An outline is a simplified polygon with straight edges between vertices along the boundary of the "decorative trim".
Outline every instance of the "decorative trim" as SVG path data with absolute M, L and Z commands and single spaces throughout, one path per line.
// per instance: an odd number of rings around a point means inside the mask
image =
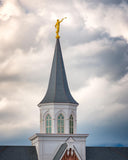
M 74 106 L 76 107 L 80 104 L 67 103 L 42 103 L 44 104 L 39 104 L 37 105 L 38 107 L 50 105 L 65 105 Z
M 49 134 L 41 133 L 37 133 L 28 139 L 32 140 L 31 141 L 36 138 L 43 137 L 71 137 L 82 138 L 86 138 L 90 135 L 88 134 Z

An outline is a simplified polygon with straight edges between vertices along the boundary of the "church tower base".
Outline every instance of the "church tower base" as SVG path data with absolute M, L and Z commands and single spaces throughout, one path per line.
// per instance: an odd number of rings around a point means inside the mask
M 37 133 L 31 137 L 30 138 L 31 141 L 33 146 L 36 146 L 38 156 L 39 160 L 65 160 L 65 156 L 66 158 L 66 160 L 70 159 L 73 160 L 86 160 L 86 152 L 85 148 L 86 148 L 85 144 L 86 142 L 86 138 L 89 136 L 86 134 L 47 134 Z

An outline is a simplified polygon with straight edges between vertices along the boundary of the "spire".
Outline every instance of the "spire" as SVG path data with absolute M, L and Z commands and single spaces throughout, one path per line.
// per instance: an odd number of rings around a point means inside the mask
M 39 107 L 41 104 L 48 103 L 65 103 L 78 104 L 73 98 L 70 92 L 67 81 L 65 70 L 64 66 L 63 59 L 61 51 L 61 47 L 60 44 L 59 39 L 56 39 L 56 44 L 55 48 L 53 61 L 52 66 L 49 82 L 48 89 L 45 96 L 41 102 L 39 103 Z

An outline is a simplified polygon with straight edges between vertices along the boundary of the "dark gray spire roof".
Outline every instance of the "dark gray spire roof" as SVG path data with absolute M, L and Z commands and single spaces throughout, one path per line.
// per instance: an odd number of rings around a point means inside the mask
M 48 89 L 44 98 L 39 104 L 50 103 L 67 103 L 78 104 L 73 98 L 70 92 L 67 81 L 64 65 L 63 60 L 59 39 L 57 39 L 55 48 L 53 61 L 52 66 L 49 82 Z

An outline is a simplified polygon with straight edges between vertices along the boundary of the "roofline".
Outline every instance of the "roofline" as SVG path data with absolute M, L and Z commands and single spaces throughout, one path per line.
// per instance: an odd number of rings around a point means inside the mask
M 41 133 L 37 133 L 35 134 L 28 139 L 31 140 L 31 141 L 35 139 L 35 138 L 42 137 L 81 137 L 86 138 L 90 135 L 88 134 L 51 134 Z
M 68 103 L 40 103 L 36 106 L 41 107 L 42 106 L 55 105 L 65 105 L 76 106 L 76 107 L 80 104 Z

